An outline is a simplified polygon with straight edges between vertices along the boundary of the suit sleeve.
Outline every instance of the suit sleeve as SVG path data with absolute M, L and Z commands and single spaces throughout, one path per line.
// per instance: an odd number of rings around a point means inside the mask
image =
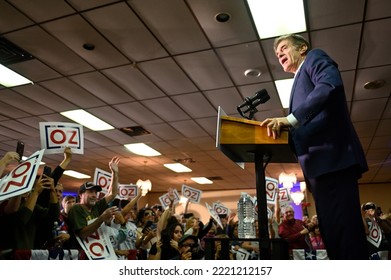
M 300 105 L 292 110 L 292 112 L 301 125 L 305 125 L 318 115 L 334 97 L 333 95 L 340 93 L 343 87 L 343 83 L 336 63 L 324 52 L 320 50 L 315 50 L 309 53 L 302 67 L 299 79 L 307 81 L 305 84 L 298 81 L 298 92 L 294 92 L 300 100 Z

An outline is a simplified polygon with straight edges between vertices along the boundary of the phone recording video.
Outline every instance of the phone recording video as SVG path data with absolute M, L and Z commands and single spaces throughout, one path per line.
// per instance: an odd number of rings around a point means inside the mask
M 44 166 L 43 170 L 43 174 L 47 176 L 47 177 L 51 177 L 51 173 L 52 173 L 51 167 L 48 166 Z
M 17 143 L 16 150 L 17 154 L 18 152 L 19 157 L 19 161 L 22 161 L 22 159 L 24 152 L 24 142 L 20 141 L 18 141 Z
M 147 221 L 144 227 L 143 228 L 142 233 L 145 233 L 148 228 L 152 229 L 152 230 L 156 228 L 158 226 L 154 223 L 152 222 L 154 221 Z

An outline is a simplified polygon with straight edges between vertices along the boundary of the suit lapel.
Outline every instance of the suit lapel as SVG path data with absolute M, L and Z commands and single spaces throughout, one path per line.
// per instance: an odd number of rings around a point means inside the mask
M 299 71 L 295 76 L 294 81 L 291 91 L 289 105 L 289 113 L 293 112 L 292 111 L 292 106 L 293 96 L 294 94 L 297 81 L 298 80 L 301 73 L 301 71 L 302 67 L 301 66 Z

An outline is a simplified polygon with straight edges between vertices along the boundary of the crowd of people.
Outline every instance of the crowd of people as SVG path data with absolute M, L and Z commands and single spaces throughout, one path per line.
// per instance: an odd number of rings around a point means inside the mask
M 136 196 L 130 200 L 117 199 L 120 158 L 114 156 L 108 164 L 112 174 L 111 186 L 103 197 L 98 197 L 102 187 L 91 182 L 86 182 L 80 186 L 77 197 L 69 195 L 63 196 L 63 185 L 59 182 L 72 157 L 71 149 L 65 148 L 63 161 L 56 167 L 50 176 L 42 174 L 36 177 L 34 186 L 30 192 L 2 201 L 0 205 L 0 217 L 3 227 L 0 238 L 0 259 L 15 259 L 14 252 L 18 250 L 78 250 L 78 259 L 89 259 L 80 241 L 93 234 L 103 226 L 105 235 L 109 238 L 117 259 L 175 260 L 205 259 L 205 252 L 208 248 L 213 251 L 208 259 L 259 259 L 259 240 L 244 240 L 238 237 L 238 221 L 234 210 L 228 215 L 219 215 L 220 223 L 210 216 L 208 222 L 204 224 L 201 217 L 197 217 L 192 213 L 175 214 L 174 196 L 169 196 L 171 203 L 165 210 L 160 204 L 137 209 L 137 203 L 143 192 L 139 189 Z M 274 211 L 269 220 L 269 239 L 280 238 L 286 242 L 291 258 L 293 258 L 292 251 L 297 249 L 314 250 L 328 250 L 320 232 L 317 214 L 310 217 L 304 215 L 302 219 L 296 219 L 293 206 L 287 205 L 280 206 L 278 202 L 274 205 L 270 205 Z M 391 216 L 385 214 L 372 201 L 362 205 L 362 221 L 366 230 L 368 247 L 368 259 L 387 258 L 391 248 Z M 9 151 L 0 161 L 1 171 L 10 163 L 19 161 L 18 154 Z M 254 222 L 257 235 L 259 231 L 258 220 Z

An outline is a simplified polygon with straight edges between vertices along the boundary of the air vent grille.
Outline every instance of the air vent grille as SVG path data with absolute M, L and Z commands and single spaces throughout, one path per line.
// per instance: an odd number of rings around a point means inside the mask
M 151 133 L 142 127 L 140 126 L 134 126 L 132 127 L 128 127 L 120 128 L 120 132 L 121 131 L 126 134 L 133 137 L 136 136 L 146 135 L 151 134 Z
M 8 65 L 33 59 L 34 57 L 30 54 L 17 46 L 3 37 L 0 37 L 0 63 L 4 65 Z

